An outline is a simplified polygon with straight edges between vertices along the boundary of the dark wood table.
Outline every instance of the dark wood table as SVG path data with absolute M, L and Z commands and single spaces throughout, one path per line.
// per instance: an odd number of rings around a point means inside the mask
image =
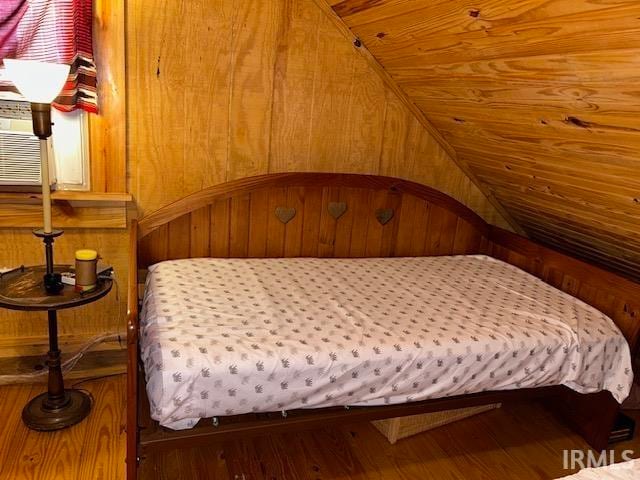
M 82 391 L 64 388 L 64 384 L 58 344 L 57 321 L 57 310 L 72 308 L 93 302 L 105 296 L 112 288 L 112 279 L 98 279 L 97 288 L 88 293 L 77 292 L 73 286 L 65 285 L 60 293 L 51 296 L 45 290 L 43 280 L 46 266 L 23 267 L 0 275 L 0 308 L 31 311 L 48 311 L 49 351 L 46 363 L 48 367 L 48 391 L 33 398 L 23 409 L 22 418 L 27 427 L 40 431 L 50 431 L 65 428 L 80 422 L 88 415 L 91 409 L 91 397 Z M 55 272 L 64 272 L 73 269 L 68 265 L 59 265 L 54 268 Z

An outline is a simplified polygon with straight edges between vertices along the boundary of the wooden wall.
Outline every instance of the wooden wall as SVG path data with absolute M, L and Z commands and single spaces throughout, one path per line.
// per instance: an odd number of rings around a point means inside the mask
M 468 205 L 492 224 L 507 225 L 490 203 L 378 75 L 320 7 L 310 0 L 222 0 L 186 2 L 157 0 L 131 0 L 127 8 L 127 70 L 129 105 L 129 155 L 132 191 L 142 214 L 147 214 L 190 193 L 229 180 L 266 173 L 292 171 L 372 173 L 402 177 L 436 187 Z
M 640 76 L 640 2 L 633 0 L 479 0 L 472 2 L 460 0 L 326 0 L 403 90 L 455 149 L 458 157 L 487 188 L 523 229 L 534 239 L 640 280 L 640 196 L 640 91 L 637 87 Z

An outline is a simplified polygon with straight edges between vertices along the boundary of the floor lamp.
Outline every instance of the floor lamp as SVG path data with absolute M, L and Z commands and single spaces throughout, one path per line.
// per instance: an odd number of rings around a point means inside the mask
M 51 197 L 47 139 L 52 135 L 51 104 L 61 91 L 68 77 L 70 69 L 69 65 L 26 60 L 4 59 L 4 63 L 7 75 L 25 99 L 31 103 L 32 118 L 34 135 L 40 139 L 42 194 L 44 221 L 43 229 L 34 230 L 34 235 L 43 239 L 45 246 L 46 270 L 44 277 L 45 290 L 49 294 L 59 293 L 63 288 L 60 275 L 54 272 L 53 248 L 54 239 L 62 235 L 63 231 L 52 229 L 51 208 Z

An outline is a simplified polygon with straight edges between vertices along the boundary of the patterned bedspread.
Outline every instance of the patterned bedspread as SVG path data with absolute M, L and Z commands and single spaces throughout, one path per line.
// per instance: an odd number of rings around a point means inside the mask
M 640 476 L 640 459 L 636 459 L 629 461 L 601 467 L 593 468 L 586 468 L 577 473 L 576 474 L 564 477 L 560 480 L 637 480 Z
M 351 259 L 191 259 L 163 262 L 150 267 L 142 309 L 141 345 L 152 417 L 171 429 L 191 428 L 200 418 L 246 413 L 333 406 L 394 404 L 492 390 L 502 390 L 563 384 L 581 393 L 609 390 L 619 403 L 628 395 L 632 379 L 629 346 L 612 320 L 597 310 L 509 264 L 484 256 Z

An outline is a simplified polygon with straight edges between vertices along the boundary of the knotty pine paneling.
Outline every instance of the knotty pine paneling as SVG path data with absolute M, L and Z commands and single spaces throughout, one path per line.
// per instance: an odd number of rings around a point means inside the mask
M 131 104 L 128 121 L 131 188 L 143 216 L 189 194 L 226 181 L 266 173 L 301 171 L 368 173 L 397 176 L 432 186 L 463 202 L 492 224 L 507 225 L 501 216 L 365 60 L 324 11 L 311 0 L 215 0 L 211 2 L 163 2 L 159 0 L 133 0 L 127 5 L 127 86 Z M 305 246 L 303 237 L 268 252 L 256 238 L 246 245 L 251 255 L 270 254 Z M 228 225 L 234 235 L 247 236 L 239 223 Z M 233 241 L 228 248 L 238 248 Z
M 457 157 L 532 238 L 639 280 L 640 260 L 640 196 L 640 91 L 636 87 L 640 78 L 640 2 L 629 0 L 594 1 L 590 0 L 480 0 L 475 2 L 414 0 L 326 0 L 333 9 L 455 150 Z

